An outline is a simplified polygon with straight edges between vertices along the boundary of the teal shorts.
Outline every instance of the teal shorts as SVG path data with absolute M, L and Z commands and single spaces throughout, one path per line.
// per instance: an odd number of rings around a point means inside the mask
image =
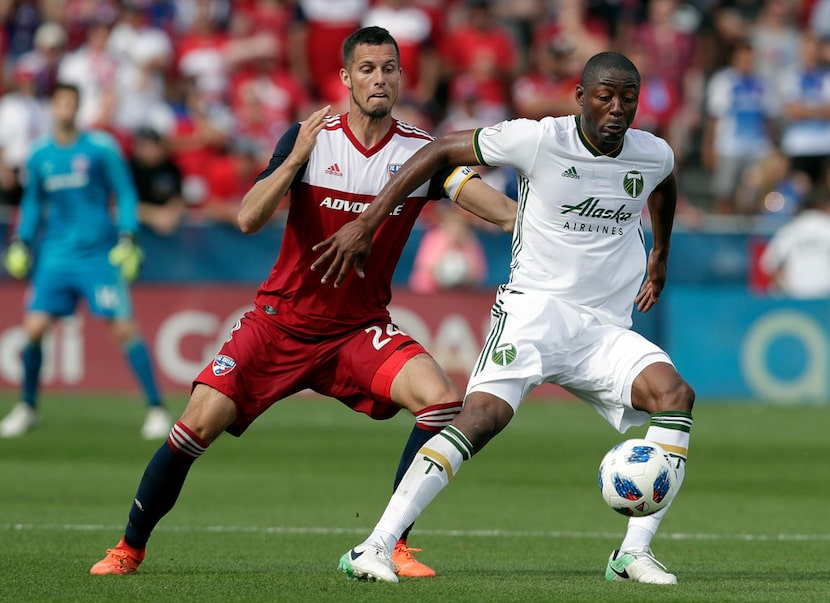
M 88 259 L 75 265 L 59 264 L 47 264 L 37 266 L 33 275 L 30 289 L 27 296 L 26 311 L 31 312 L 43 312 L 56 317 L 70 316 L 76 312 L 80 300 L 84 300 L 90 313 L 95 316 L 107 319 L 128 319 L 132 317 L 132 305 L 128 287 L 120 277 L 118 270 L 104 258 Z

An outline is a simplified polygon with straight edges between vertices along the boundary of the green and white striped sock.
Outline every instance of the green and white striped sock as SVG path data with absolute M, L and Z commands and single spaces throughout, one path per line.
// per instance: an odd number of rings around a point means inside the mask
M 679 490 L 684 479 L 691 429 L 693 421 L 691 413 L 678 411 L 653 412 L 650 421 L 650 425 L 645 435 L 645 439 L 656 443 L 663 447 L 674 461 L 677 475 L 677 490 Z M 672 503 L 670 502 L 667 506 L 652 515 L 644 517 L 630 518 L 626 535 L 620 547 L 621 551 L 643 550 L 648 548 L 662 520 Z
M 375 529 L 366 542 L 383 542 L 391 552 L 403 531 L 414 522 L 424 509 L 450 481 L 457 472 L 463 461 L 468 459 L 473 455 L 472 444 L 456 427 L 448 426 L 425 443 L 418 452 L 395 491 Z

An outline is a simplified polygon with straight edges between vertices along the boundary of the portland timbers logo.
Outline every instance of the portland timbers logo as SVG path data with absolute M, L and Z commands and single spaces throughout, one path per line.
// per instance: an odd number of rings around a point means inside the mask
M 623 187 L 626 193 L 633 198 L 635 198 L 640 195 L 644 188 L 643 177 L 639 171 L 633 170 L 625 174 L 623 181 Z
M 508 365 L 516 359 L 517 353 L 516 347 L 510 343 L 503 343 L 505 344 L 500 344 L 493 350 L 492 357 L 493 362 L 499 365 L 504 366 Z

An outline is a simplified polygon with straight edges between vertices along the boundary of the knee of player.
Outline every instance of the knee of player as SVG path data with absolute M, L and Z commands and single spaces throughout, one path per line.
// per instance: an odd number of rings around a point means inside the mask
M 408 381 L 404 380 L 393 383 L 391 391 L 391 398 L 397 404 L 415 414 L 439 405 L 460 404 L 463 396 L 456 384 L 447 376 L 442 373 L 423 374 L 414 379 Z
M 111 335 L 117 343 L 123 347 L 129 347 L 133 342 L 139 338 L 138 330 L 135 324 L 130 320 L 117 319 L 119 320 L 114 320 L 109 323 L 109 330 Z
M 51 329 L 56 319 L 44 313 L 32 313 L 24 316 L 23 325 L 28 342 L 33 345 L 40 345 L 47 332 Z

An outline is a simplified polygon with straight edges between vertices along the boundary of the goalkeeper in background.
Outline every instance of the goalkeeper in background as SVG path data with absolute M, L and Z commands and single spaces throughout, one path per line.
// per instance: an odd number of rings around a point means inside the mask
M 0 437 L 19 437 L 38 423 L 37 401 L 42 360 L 42 339 L 57 320 L 75 313 L 79 300 L 84 299 L 92 315 L 107 321 L 110 333 L 120 346 L 146 397 L 149 411 L 142 428 L 142 436 L 147 439 L 166 438 L 170 428 L 169 415 L 162 405 L 149 353 L 133 319 L 128 284 L 137 277 L 143 255 L 134 240 L 137 229 L 137 197 L 130 172 L 113 137 L 102 131 L 79 131 L 75 125 L 80 97 L 78 87 L 59 83 L 53 91 L 51 102 L 53 133 L 35 144 L 27 164 L 27 178 L 16 231 L 3 256 L 5 268 L 16 279 L 32 278 L 23 321 L 27 340 L 22 353 L 23 372 L 22 399 L 0 423 Z M 110 201 L 114 195 L 117 204 L 116 212 L 111 212 Z

